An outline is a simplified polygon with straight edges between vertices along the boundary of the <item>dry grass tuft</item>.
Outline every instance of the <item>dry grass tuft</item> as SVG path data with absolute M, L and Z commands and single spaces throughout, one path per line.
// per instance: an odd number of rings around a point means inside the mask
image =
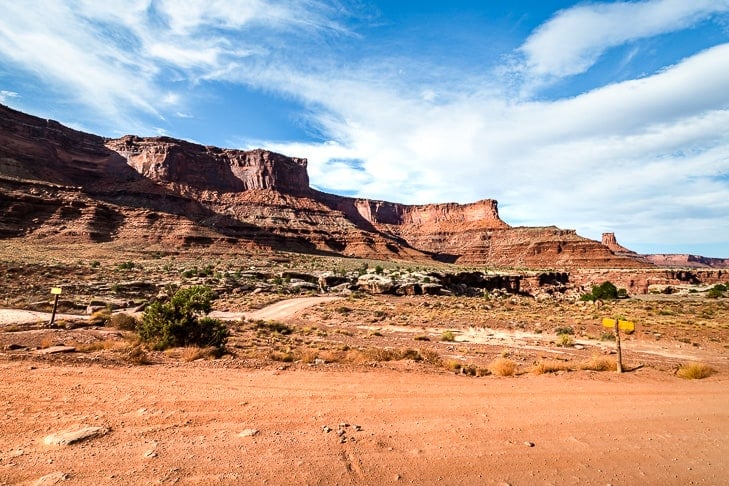
M 547 373 L 551 373 L 561 371 L 569 371 L 573 369 L 573 368 L 569 362 L 567 362 L 556 360 L 542 360 L 534 365 L 531 369 L 531 372 L 538 375 Z
M 71 345 L 75 347 L 78 352 L 85 353 L 89 353 L 97 351 L 108 350 L 116 351 L 129 349 L 130 345 L 128 342 L 115 339 L 107 339 L 86 343 L 72 343 Z
M 451 359 L 444 361 L 444 367 L 449 370 L 451 371 L 458 372 L 460 371 L 463 365 L 460 361 Z
M 128 350 L 130 351 L 126 353 L 125 357 L 128 362 L 139 365 L 146 365 L 152 363 L 147 353 L 141 345 L 137 345 Z
M 580 369 L 584 370 L 599 371 L 617 371 L 617 359 L 604 356 L 594 355 L 589 361 L 585 362 L 580 365 Z
M 676 375 L 685 379 L 701 379 L 709 377 L 716 373 L 715 369 L 703 363 L 690 363 L 679 366 Z
M 440 366 L 444 363 L 441 357 L 437 352 L 429 349 L 421 349 L 420 354 L 422 357 L 423 361 L 429 364 L 436 366 Z
M 182 360 L 186 362 L 191 362 L 200 359 L 212 359 L 218 356 L 218 349 L 214 347 L 202 347 L 188 346 L 182 349 L 181 356 Z
M 512 376 L 516 373 L 517 369 L 517 364 L 513 361 L 509 359 L 505 358 L 496 358 L 487 367 L 490 372 L 495 375 L 500 376 Z

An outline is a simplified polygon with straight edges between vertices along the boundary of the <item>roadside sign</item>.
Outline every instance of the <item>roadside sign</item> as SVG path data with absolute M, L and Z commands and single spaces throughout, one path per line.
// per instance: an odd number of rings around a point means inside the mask
M 56 295 L 58 295 L 62 293 L 62 289 L 59 287 L 55 287 L 51 289 L 51 294 Z
M 605 327 L 614 329 L 617 353 L 617 372 L 621 374 L 623 370 L 622 363 L 622 355 L 620 335 L 620 329 L 630 333 L 635 330 L 635 326 L 634 322 L 619 319 L 603 318 L 601 324 Z
M 634 331 L 635 330 L 635 326 L 634 322 L 630 321 L 626 321 L 620 320 L 618 323 L 619 328 L 622 330 L 630 331 Z

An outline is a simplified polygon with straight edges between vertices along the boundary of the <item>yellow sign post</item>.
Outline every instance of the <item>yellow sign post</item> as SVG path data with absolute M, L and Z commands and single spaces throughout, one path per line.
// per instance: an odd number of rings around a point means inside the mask
M 53 327 L 56 315 L 59 297 L 62 291 L 63 290 L 59 287 L 55 287 L 51 288 L 51 294 L 55 296 L 54 301 L 52 313 L 52 315 L 49 323 L 49 327 Z
M 623 370 L 622 363 L 622 354 L 620 336 L 620 329 L 632 332 L 635 330 L 635 324 L 631 321 L 622 320 L 618 318 L 614 319 L 607 318 L 603 318 L 602 323 L 603 327 L 610 327 L 614 329 L 617 352 L 617 372 L 621 374 Z

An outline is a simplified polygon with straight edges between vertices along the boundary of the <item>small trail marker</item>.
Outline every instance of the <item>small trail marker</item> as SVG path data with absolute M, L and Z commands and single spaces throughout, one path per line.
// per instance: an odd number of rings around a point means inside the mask
M 59 287 L 54 287 L 52 288 L 51 289 L 51 294 L 55 296 L 53 307 L 52 314 L 49 324 L 49 327 L 52 327 L 54 323 L 56 315 L 59 297 L 63 290 Z
M 618 318 L 614 319 L 607 318 L 603 318 L 602 323 L 603 327 L 611 327 L 614 329 L 617 351 L 617 372 L 621 374 L 623 370 L 622 363 L 622 354 L 620 336 L 620 329 L 631 332 L 635 330 L 635 324 L 631 321 L 622 320 Z

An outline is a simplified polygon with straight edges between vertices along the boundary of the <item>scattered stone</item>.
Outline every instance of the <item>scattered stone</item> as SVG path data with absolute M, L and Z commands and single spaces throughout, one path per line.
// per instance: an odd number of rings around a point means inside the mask
M 349 427 L 349 424 L 345 422 L 343 422 L 339 424 L 340 429 L 341 428 L 345 428 Z
M 239 437 L 252 437 L 258 434 L 260 432 L 256 429 L 245 429 L 238 434 Z
M 524 444 L 528 447 L 535 447 L 535 443 L 529 441 L 525 441 Z
M 362 431 L 362 427 L 359 425 L 354 425 L 355 431 L 360 432 L 358 431 Z
M 153 450 L 149 450 L 145 452 L 143 456 L 145 458 L 154 458 L 158 456 L 158 453 L 155 451 Z
M 322 430 L 326 433 L 332 432 L 331 431 L 332 429 L 330 427 L 325 425 L 325 426 L 322 427 Z
M 69 480 L 70 478 L 69 474 L 58 471 L 44 476 L 38 479 L 34 484 L 34 486 L 42 486 L 59 484 L 60 482 Z
M 108 433 L 109 429 L 102 427 L 87 426 L 80 429 L 61 432 L 45 437 L 44 442 L 47 445 L 53 445 L 62 446 L 69 445 L 92 438 L 100 437 Z
M 42 349 L 36 351 L 36 354 L 45 355 L 63 353 L 75 352 L 76 348 L 72 346 L 57 345 Z
M 13 343 L 7 345 L 3 348 L 7 351 L 10 351 L 23 349 L 27 349 L 27 347 L 25 346 Z
M 344 431 L 346 430 L 340 429 L 338 431 L 338 435 L 340 436 L 344 436 L 346 432 Z

